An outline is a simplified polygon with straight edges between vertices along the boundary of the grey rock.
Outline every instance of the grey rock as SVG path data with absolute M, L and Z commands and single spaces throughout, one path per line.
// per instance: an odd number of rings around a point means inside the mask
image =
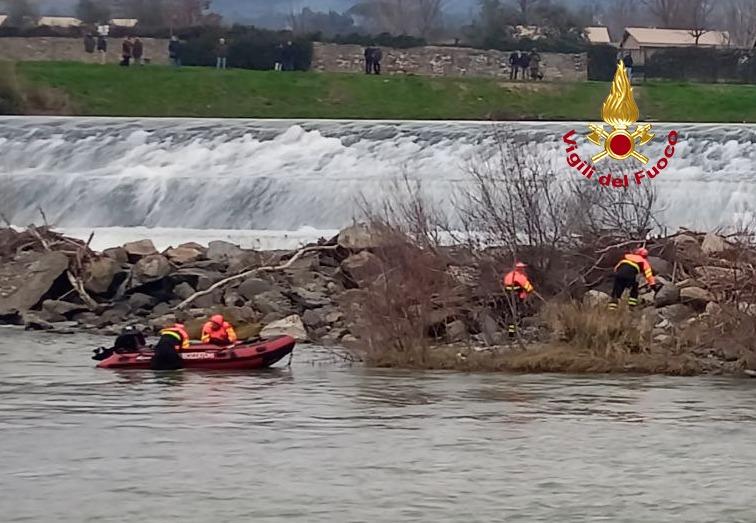
M 45 300 L 42 304 L 42 309 L 47 312 L 58 316 L 71 317 L 80 312 L 84 312 L 90 310 L 86 306 L 79 304 L 75 304 L 63 301 L 55 300 Z
M 157 254 L 144 257 L 139 260 L 133 268 L 132 272 L 135 282 L 141 285 L 161 280 L 170 274 L 172 270 L 170 263 L 164 256 Z
M 300 316 L 296 315 L 292 315 L 280 320 L 265 326 L 260 333 L 261 338 L 270 338 L 283 335 L 291 336 L 298 341 L 307 341 L 308 337 L 305 327 Z
M 691 236 L 683 234 L 674 238 L 674 244 L 679 254 L 686 258 L 695 260 L 701 258 L 703 254 L 701 247 L 696 239 Z
M 704 311 L 709 303 L 715 300 L 713 295 L 708 291 L 704 289 L 695 287 L 688 287 L 680 291 L 680 295 L 681 303 L 689 305 L 697 310 Z
M 270 324 L 282 319 L 286 316 L 279 312 L 272 312 L 264 315 L 260 321 L 263 324 Z
M 344 319 L 344 314 L 339 311 L 332 311 L 325 314 L 325 319 L 326 323 L 330 324 L 334 324 L 339 322 Z
M 262 266 L 262 256 L 258 251 L 245 250 L 240 253 L 228 259 L 228 267 L 227 272 L 230 274 L 238 274 Z
M 324 315 L 322 311 L 316 309 L 312 309 L 304 312 L 302 316 L 302 320 L 304 324 L 307 328 L 312 330 L 317 329 L 324 326 L 326 323 Z
M 91 293 L 96 294 L 105 294 L 109 291 L 115 277 L 121 270 L 121 262 L 108 257 L 104 257 L 99 259 L 92 261 L 87 267 L 83 278 L 85 289 Z
M 722 308 L 718 303 L 714 302 L 709 302 L 711 303 L 708 303 L 705 310 L 705 314 L 712 316 L 716 316 L 722 312 Z
M 132 310 L 149 309 L 153 307 L 157 303 L 157 299 L 151 296 L 145 294 L 139 293 L 135 293 L 129 297 L 128 303 Z
M 446 340 L 451 343 L 463 341 L 468 338 L 468 332 L 466 324 L 460 320 L 456 320 L 446 325 Z
M 654 301 L 654 305 L 658 308 L 660 308 L 675 304 L 680 302 L 681 291 L 678 287 L 672 284 L 665 284 L 656 294 Z
M 704 285 L 710 285 L 722 282 L 731 283 L 738 281 L 738 273 L 735 269 L 729 268 L 709 266 L 703 266 L 694 268 L 694 273 L 699 281 Z M 744 275 L 740 274 L 740 279 L 742 279 Z
M 486 344 L 490 346 L 496 345 L 500 342 L 501 336 L 498 323 L 488 311 L 483 311 L 477 316 L 477 321 L 480 327 L 482 337 Z
M 208 294 L 199 297 L 194 300 L 194 307 L 209 309 L 222 304 L 223 297 L 224 295 L 222 289 L 217 289 L 212 292 Z
M 192 286 L 185 282 L 181 282 L 173 288 L 173 293 L 178 297 L 183 300 L 187 299 L 195 293 L 195 291 Z
M 246 302 L 244 298 L 238 293 L 236 289 L 228 289 L 225 293 L 223 298 L 223 302 L 226 306 L 235 307 L 239 307 L 243 306 Z
M 145 257 L 156 255 L 159 253 L 150 239 L 140 240 L 141 241 L 130 242 L 124 245 L 123 248 L 127 255 L 129 263 L 135 263 Z
M 163 316 L 157 317 L 148 321 L 148 330 L 155 332 L 159 331 L 164 328 L 168 327 L 177 323 L 177 318 L 175 314 L 171 313 Z
M 738 361 L 741 357 L 741 352 L 739 348 L 734 346 L 728 346 L 719 349 L 716 351 L 716 355 L 723 360 L 727 362 L 733 362 Z
M 92 312 L 82 312 L 74 315 L 73 320 L 77 321 L 80 326 L 84 325 L 88 325 L 93 327 L 98 320 L 99 316 Z
M 583 303 L 590 306 L 597 307 L 601 307 L 607 305 L 611 299 L 609 295 L 603 292 L 595 290 L 589 290 L 583 298 Z
M 394 243 L 390 235 L 364 224 L 356 224 L 342 230 L 339 234 L 337 240 L 339 245 L 346 249 L 357 251 L 368 249 L 373 249 Z
M 256 310 L 257 310 L 264 314 L 274 313 L 282 313 L 287 315 L 294 311 L 294 308 L 291 303 L 283 294 L 276 290 L 273 290 L 254 296 L 251 302 Z
M 673 324 L 679 324 L 696 315 L 695 310 L 688 306 L 683 304 L 675 304 L 663 308 L 657 309 L 660 318 L 666 319 Z
M 179 247 L 166 250 L 164 254 L 167 259 L 171 262 L 178 265 L 184 265 L 198 261 L 204 257 L 204 250 L 191 247 Z
M 273 286 L 271 282 L 260 278 L 249 278 L 240 285 L 238 289 L 239 294 L 248 300 L 252 300 L 255 296 L 272 290 Z
M 331 301 L 325 294 L 317 292 L 313 292 L 300 288 L 294 288 L 291 290 L 283 293 L 290 298 L 294 303 L 306 309 L 311 309 L 323 307 L 331 304 Z
M 349 257 L 342 262 L 341 269 L 351 282 L 360 287 L 365 287 L 374 281 L 376 277 L 382 273 L 382 266 L 378 257 L 368 251 L 364 251 Z
M 237 245 L 223 241 L 213 241 L 209 243 L 206 256 L 209 260 L 222 261 L 227 261 L 235 257 L 242 255 L 244 251 Z
M 223 275 L 218 272 L 197 268 L 182 268 L 170 275 L 169 279 L 175 284 L 179 284 L 185 282 L 198 291 L 202 291 L 207 289 L 215 283 L 223 279 Z
M 69 265 L 69 261 L 66 255 L 60 252 L 42 253 L 31 252 L 20 255 L 13 261 L 0 265 L 0 315 L 10 314 L 14 311 L 24 312 L 29 310 L 39 303 L 52 287 L 56 280 L 65 273 Z
M 127 251 L 122 247 L 117 247 L 103 250 L 103 255 L 115 261 L 120 264 L 125 264 L 129 262 L 129 257 Z
M 52 324 L 42 319 L 37 315 L 29 313 L 24 315 L 24 326 L 25 330 L 34 330 L 36 331 L 51 330 L 55 327 Z
M 649 258 L 649 262 L 655 275 L 659 276 L 668 277 L 672 276 L 673 269 L 673 265 L 665 260 L 661 258 L 651 256 Z
M 152 309 L 152 314 L 156 316 L 163 316 L 170 313 L 171 311 L 171 307 L 166 303 L 159 303 Z
M 721 253 L 727 250 L 727 244 L 725 240 L 721 237 L 711 232 L 706 234 L 701 246 L 703 253 L 707 255 L 712 255 Z

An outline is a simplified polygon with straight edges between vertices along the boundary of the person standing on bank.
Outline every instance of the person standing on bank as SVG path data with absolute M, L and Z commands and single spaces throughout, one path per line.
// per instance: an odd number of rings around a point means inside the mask
M 119 65 L 126 67 L 129 67 L 132 56 L 133 50 L 133 44 L 132 37 L 128 36 L 124 41 L 122 45 L 122 60 Z
M 517 332 L 517 327 L 525 312 L 525 303 L 529 295 L 535 291 L 535 290 L 526 273 L 527 264 L 521 262 L 517 262 L 513 270 L 504 275 L 502 282 L 511 310 L 509 311 L 508 332 L 508 337 L 514 338 Z
M 365 73 L 369 75 L 373 73 L 373 57 L 375 50 L 373 47 L 369 46 L 364 49 L 365 69 Z
M 171 38 L 168 48 L 169 57 L 171 64 L 175 67 L 181 67 L 181 43 L 178 38 L 178 37 L 174 35 Z
M 227 68 L 227 64 L 228 46 L 224 38 L 220 38 L 216 51 L 217 59 L 216 68 L 224 70 Z
M 375 47 L 373 54 L 373 68 L 374 74 L 379 75 L 381 74 L 381 63 L 383 55 L 382 51 L 379 47 Z
M 634 62 L 632 56 L 628 51 L 625 55 L 622 61 L 625 67 L 628 79 L 632 84 L 632 73 Z
M 132 51 L 132 55 L 133 63 L 137 65 L 143 65 L 144 61 L 143 57 L 144 51 L 143 44 L 140 38 L 136 36 L 136 38 L 133 42 Z
M 516 80 L 518 74 L 520 59 L 520 51 L 518 50 L 512 52 L 509 57 L 510 73 L 510 80 Z

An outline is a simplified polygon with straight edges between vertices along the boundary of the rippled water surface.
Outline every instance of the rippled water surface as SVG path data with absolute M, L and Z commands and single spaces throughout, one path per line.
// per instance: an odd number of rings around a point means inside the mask
M 293 367 L 246 374 L 116 372 L 93 369 L 88 350 L 103 340 L 75 336 L 60 338 L 0 328 L 0 521 L 81 522 L 282 522 L 464 522 L 599 521 L 622 522 L 756 522 L 756 381 L 698 379 L 477 375 L 376 371 L 342 366 L 319 349 L 303 347 L 295 353 Z

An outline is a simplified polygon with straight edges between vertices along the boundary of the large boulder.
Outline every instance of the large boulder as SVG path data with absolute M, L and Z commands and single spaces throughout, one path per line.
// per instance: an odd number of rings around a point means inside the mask
M 131 309 L 135 311 L 139 310 L 143 310 L 150 309 L 156 305 L 158 300 L 155 298 L 146 294 L 139 293 L 135 293 L 129 297 L 128 303 Z
M 382 273 L 382 265 L 380 259 L 375 255 L 368 251 L 364 251 L 346 258 L 342 263 L 341 268 L 342 272 L 347 276 L 348 282 L 361 287 L 365 287 L 374 281 L 376 277 Z
M 106 294 L 110 289 L 115 277 L 121 270 L 121 263 L 113 258 L 107 257 L 103 257 L 93 261 L 87 267 L 84 276 L 84 286 L 87 291 L 96 294 Z
M 713 255 L 718 254 L 724 252 L 727 248 L 727 244 L 725 240 L 721 237 L 713 233 L 707 233 L 702 243 L 701 248 L 704 254 L 709 255 Z
M 704 289 L 695 287 L 691 287 L 680 290 L 680 297 L 681 303 L 688 305 L 701 312 L 705 311 L 707 304 L 716 300 L 714 296 L 708 291 Z
M 220 261 L 227 261 L 238 256 L 242 255 L 244 251 L 237 245 L 224 241 L 213 241 L 209 243 L 206 255 L 209 260 Z
M 135 263 L 145 257 L 158 254 L 158 252 L 151 240 L 147 239 L 138 241 L 126 243 L 123 248 L 127 255 L 130 263 Z
M 280 320 L 272 323 L 264 327 L 260 333 L 261 338 L 270 338 L 283 335 L 287 335 L 292 337 L 298 341 L 307 341 L 307 332 L 300 316 L 296 315 L 292 315 Z
M 688 306 L 683 304 L 675 304 L 663 308 L 657 309 L 659 317 L 667 320 L 673 324 L 679 324 L 695 316 L 696 314 L 695 310 Z
M 273 286 L 271 282 L 267 280 L 259 278 L 249 278 L 240 285 L 238 289 L 239 294 L 248 300 L 252 299 L 256 296 L 265 292 L 272 290 Z
M 227 272 L 230 274 L 237 274 L 251 270 L 251 269 L 259 267 L 263 265 L 263 257 L 261 253 L 251 250 L 242 250 L 242 252 L 228 259 L 228 267 Z
M 127 251 L 122 247 L 116 247 L 103 250 L 103 255 L 121 264 L 125 264 L 129 262 L 129 257 Z
M 709 266 L 702 266 L 694 268 L 694 273 L 698 280 L 704 285 L 709 286 L 719 284 L 731 284 L 743 278 L 743 273 L 739 274 L 735 269 L 729 268 Z
M 306 311 L 302 316 L 302 320 L 304 324 L 308 329 L 313 330 L 317 329 L 324 326 L 326 324 L 325 315 L 322 309 L 312 309 Z
M 446 340 L 451 343 L 461 342 L 468 338 L 468 332 L 467 327 L 464 321 L 460 320 L 456 320 L 446 325 Z
M 193 288 L 199 291 L 206 290 L 215 283 L 223 279 L 223 275 L 216 271 L 199 268 L 182 268 L 170 275 L 170 279 L 174 284 L 187 283 Z
M 171 265 L 167 258 L 159 254 L 155 254 L 140 259 L 132 269 L 133 278 L 135 283 L 140 285 L 160 280 L 166 277 L 171 273 L 172 269 Z
M 599 307 L 606 306 L 611 299 L 610 295 L 600 291 L 596 290 L 590 290 L 583 296 L 583 303 L 588 306 Z
M 337 238 L 338 245 L 348 250 L 357 251 L 376 248 L 390 245 L 394 242 L 391 236 L 385 232 L 369 226 L 365 224 L 358 224 L 349 227 L 341 231 Z
M 45 300 L 42 304 L 43 311 L 56 316 L 61 316 L 69 318 L 80 312 L 89 311 L 88 307 L 80 304 L 75 304 L 58 300 Z
M 178 246 L 178 247 L 169 249 L 165 251 L 164 255 L 171 262 L 177 265 L 183 265 L 199 261 L 204 255 L 204 250 L 191 247 Z
M 0 315 L 28 311 L 41 301 L 44 296 L 49 292 L 58 278 L 65 273 L 69 265 L 68 257 L 64 254 L 59 252 L 45 253 L 24 253 L 11 262 L 0 265 Z
M 305 309 L 313 309 L 326 306 L 331 304 L 331 300 L 324 294 L 319 292 L 313 292 L 300 288 L 294 288 L 291 290 L 283 293 L 294 303 Z
M 264 315 L 272 313 L 277 313 L 287 315 L 296 312 L 290 300 L 280 292 L 276 290 L 272 290 L 257 295 L 252 298 L 251 302 L 255 309 Z
M 195 293 L 195 291 L 192 286 L 185 282 L 178 283 L 173 289 L 173 293 L 179 298 L 183 300 L 187 299 Z
M 697 239 L 690 235 L 682 234 L 674 238 L 674 242 L 678 256 L 690 260 L 696 260 L 702 257 L 703 252 Z
M 675 285 L 670 283 L 668 284 L 664 284 L 660 290 L 656 294 L 654 298 L 654 305 L 658 308 L 660 308 L 675 304 L 680 302 L 680 298 L 681 290 Z
M 672 277 L 673 268 L 672 264 L 665 260 L 661 258 L 655 257 L 649 257 L 649 261 L 652 267 L 654 274 L 661 276 L 668 277 Z

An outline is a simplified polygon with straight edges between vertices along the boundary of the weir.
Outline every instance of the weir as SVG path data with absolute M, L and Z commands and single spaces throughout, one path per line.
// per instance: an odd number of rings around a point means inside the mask
M 339 229 L 360 214 L 360 197 L 376 200 L 391 190 L 391 181 L 405 174 L 420 178 L 430 196 L 448 209 L 453 194 L 466 183 L 470 162 L 496 159 L 496 134 L 519 144 L 528 144 L 545 166 L 554 165 L 565 178 L 581 176 L 565 162 L 563 135 L 574 128 L 582 151 L 599 150 L 586 140 L 587 123 L 398 122 L 152 119 L 11 117 L 0 119 L 0 210 L 13 224 L 22 225 L 40 221 L 38 208 L 43 208 L 50 222 L 62 227 L 153 227 L 199 229 L 245 229 L 291 231 L 306 227 L 321 230 Z M 663 222 L 670 227 L 714 228 L 734 225 L 749 217 L 756 206 L 756 126 L 653 124 L 658 137 L 642 150 L 650 158 L 662 158 L 668 131 L 677 130 L 680 135 L 674 158 L 664 172 L 649 182 L 658 186 Z

